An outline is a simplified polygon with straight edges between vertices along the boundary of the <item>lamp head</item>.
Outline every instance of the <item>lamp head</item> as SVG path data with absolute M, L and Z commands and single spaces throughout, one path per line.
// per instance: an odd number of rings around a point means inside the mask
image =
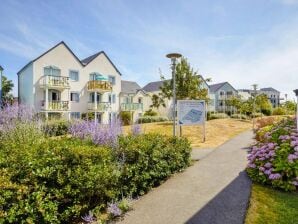
M 298 95 L 298 89 L 292 91 L 294 92 L 297 97 Z
M 176 59 L 181 57 L 182 55 L 178 53 L 169 53 L 171 54 L 167 54 L 166 57 L 172 59 Z
M 257 89 L 257 84 L 254 84 L 252 85 L 254 90 L 256 91 Z

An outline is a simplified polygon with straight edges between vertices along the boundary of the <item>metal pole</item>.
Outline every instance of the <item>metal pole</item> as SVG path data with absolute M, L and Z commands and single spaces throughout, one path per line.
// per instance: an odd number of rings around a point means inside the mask
M 257 84 L 253 84 L 254 93 L 253 108 L 253 130 L 255 130 L 255 105 L 256 107 L 255 103 L 256 104 L 255 100 L 256 102 L 257 90 Z
M 171 59 L 172 63 L 172 70 L 173 86 L 173 135 L 175 138 L 176 134 L 176 83 L 175 70 L 176 62 L 176 58 L 173 58 Z

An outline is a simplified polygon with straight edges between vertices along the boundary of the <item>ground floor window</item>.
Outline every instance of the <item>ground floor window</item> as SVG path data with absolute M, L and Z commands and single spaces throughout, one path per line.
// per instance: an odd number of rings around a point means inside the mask
M 80 112 L 71 112 L 71 119 L 80 119 Z

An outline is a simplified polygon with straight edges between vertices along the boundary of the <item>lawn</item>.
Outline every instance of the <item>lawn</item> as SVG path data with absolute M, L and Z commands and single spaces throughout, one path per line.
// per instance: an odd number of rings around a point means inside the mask
M 298 217 L 298 193 L 287 193 L 272 189 L 268 187 L 262 186 L 257 184 L 253 184 L 252 193 L 250 201 L 250 205 L 248 211 L 245 224 L 268 224 L 266 223 L 275 224 L 292 224 L 297 223 Z
M 199 148 L 213 148 L 218 146 L 222 144 L 231 138 L 244 131 L 251 129 L 252 125 L 251 121 L 238 120 L 234 119 L 217 119 L 213 120 L 207 121 L 206 126 L 206 140 L 203 144 L 202 139 L 202 126 L 185 126 L 182 131 L 182 135 L 186 137 L 191 141 L 192 147 Z M 166 134 L 167 135 L 172 135 L 172 122 L 163 122 L 159 123 L 155 123 L 141 124 L 143 132 L 147 133 L 149 132 Z M 124 132 L 127 133 L 130 131 L 131 127 L 126 125 L 124 128 Z

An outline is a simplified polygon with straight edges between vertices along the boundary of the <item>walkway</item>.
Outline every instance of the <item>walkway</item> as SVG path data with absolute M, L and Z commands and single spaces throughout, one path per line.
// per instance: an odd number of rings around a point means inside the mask
M 169 223 L 174 224 L 188 223 L 203 224 L 242 224 L 244 220 L 249 198 L 251 186 L 251 182 L 243 171 L 246 165 L 246 147 L 252 143 L 252 132 L 244 132 L 214 150 L 206 156 L 182 173 L 175 175 L 159 187 L 153 190 L 135 202 L 132 211 L 127 213 L 124 218 L 120 223 L 135 224 L 165 224 Z

